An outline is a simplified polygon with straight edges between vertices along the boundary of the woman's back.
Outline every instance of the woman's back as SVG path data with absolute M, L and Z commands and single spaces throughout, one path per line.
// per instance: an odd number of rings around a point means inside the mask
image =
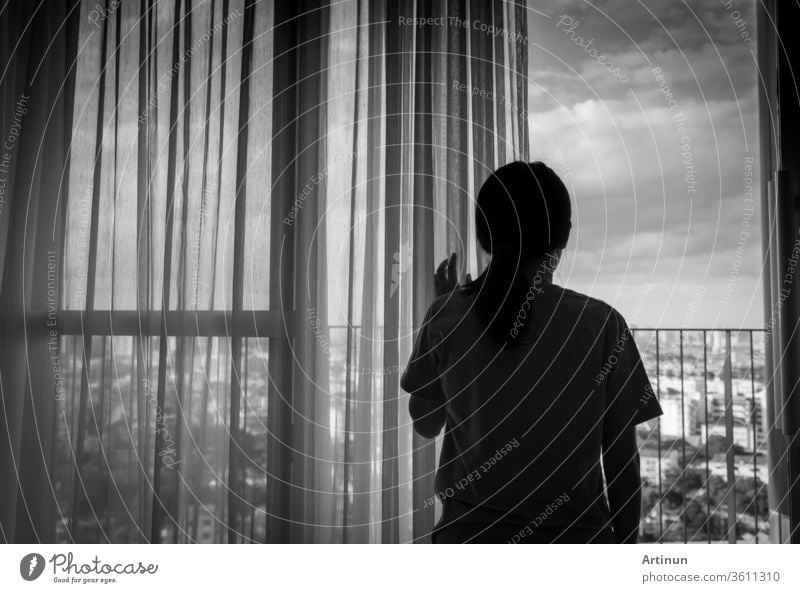
M 550 283 L 530 292 L 523 315 L 531 317 L 515 348 L 506 349 L 489 335 L 474 309 L 476 289 L 462 288 L 437 299 L 430 308 L 401 385 L 409 392 L 424 393 L 445 407 L 446 425 L 435 489 L 440 497 L 451 499 L 472 514 L 522 526 L 533 522 L 537 527 L 602 529 L 611 522 L 605 499 L 600 461 L 604 436 L 633 417 L 638 423 L 661 413 L 655 398 L 642 398 L 651 389 L 637 350 L 621 316 L 606 303 Z

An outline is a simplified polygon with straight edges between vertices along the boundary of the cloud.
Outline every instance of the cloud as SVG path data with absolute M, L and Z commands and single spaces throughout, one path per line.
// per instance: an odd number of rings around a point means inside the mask
M 739 9 L 741 19 L 754 27 L 752 3 L 737 2 L 727 8 L 720 1 L 692 3 L 692 11 L 677 3 L 610 0 L 592 3 L 560 2 L 550 8 L 550 15 L 569 14 L 580 22 L 580 33 L 628 73 L 630 81 L 624 85 L 554 27 L 554 19 L 537 19 L 530 88 L 532 156 L 547 161 L 564 176 L 575 202 L 575 232 L 570 243 L 570 283 L 631 305 L 632 288 L 647 282 L 657 282 L 662 289 L 651 298 L 664 301 L 647 309 L 651 322 L 674 323 L 688 303 L 687 287 L 704 286 L 707 292 L 697 318 L 730 325 L 761 324 L 759 272 L 761 255 L 757 185 L 751 202 L 745 202 L 745 159 L 753 157 L 753 180 L 757 180 L 757 98 L 753 44 L 745 42 L 730 13 Z M 677 104 L 671 109 L 653 74 L 657 65 Z M 737 243 L 751 205 L 754 213 L 744 248 Z M 690 191 L 693 184 L 683 177 L 690 172 L 696 180 L 695 193 Z M 729 293 L 724 306 L 719 305 L 723 292 Z M 689 139 L 688 157 L 682 139 Z
M 581 29 L 588 32 L 587 38 L 596 36 L 612 51 L 639 45 L 645 52 L 679 47 L 685 50 L 695 49 L 710 41 L 718 45 L 753 44 L 746 39 L 754 39 L 756 22 L 754 5 L 752 1 L 734 0 L 710 0 L 694 1 L 688 4 L 661 0 L 593 0 L 552 0 L 544 7 L 539 7 L 552 19 L 536 19 L 541 28 L 554 25 L 549 22 L 564 14 L 581 23 Z

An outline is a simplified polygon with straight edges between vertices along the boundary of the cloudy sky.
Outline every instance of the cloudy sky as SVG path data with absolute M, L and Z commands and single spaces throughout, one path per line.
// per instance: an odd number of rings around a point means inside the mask
M 573 236 L 556 282 L 604 299 L 618 308 L 632 323 L 641 327 L 750 328 L 762 326 L 761 247 L 759 217 L 755 18 L 753 0 L 732 0 L 727 7 L 719 0 L 547 0 L 529 0 L 530 96 L 533 156 L 546 161 L 565 178 L 576 207 Z M 673 95 L 672 106 L 663 90 L 666 86 Z M 681 113 L 685 130 L 679 130 Z

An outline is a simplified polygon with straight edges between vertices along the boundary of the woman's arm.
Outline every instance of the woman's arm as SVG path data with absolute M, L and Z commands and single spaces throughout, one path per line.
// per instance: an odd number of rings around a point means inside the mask
M 641 508 L 641 484 L 636 426 L 661 415 L 662 411 L 654 394 L 635 340 L 624 319 L 619 313 L 612 309 L 606 334 L 605 359 L 610 361 L 613 353 L 617 360 L 605 381 L 606 405 L 603 421 L 603 462 L 613 526 L 618 543 L 637 543 Z
M 445 424 L 445 405 L 441 388 L 437 382 L 410 392 L 409 411 L 415 431 L 422 436 L 428 438 L 435 438 L 440 432 Z M 435 295 L 439 297 L 456 289 L 459 285 L 457 275 L 458 262 L 456 253 L 452 253 L 449 258 L 442 261 L 438 267 L 434 277 Z M 468 273 L 465 281 L 470 282 L 471 278 Z
M 641 486 L 638 450 L 635 425 L 631 424 L 613 438 L 604 439 L 603 450 L 603 465 L 607 483 L 609 501 L 613 527 L 618 543 L 637 543 L 641 508 Z
M 423 392 L 419 391 L 410 394 L 409 405 L 409 409 L 410 415 L 413 421 L 414 430 L 423 437 L 430 438 L 434 438 L 438 435 L 445 423 L 445 408 L 443 402 L 432 399 L 424 396 Z

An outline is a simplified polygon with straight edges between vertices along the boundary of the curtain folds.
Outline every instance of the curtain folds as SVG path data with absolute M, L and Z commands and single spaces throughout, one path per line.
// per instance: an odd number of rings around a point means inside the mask
M 55 503 L 60 485 L 53 482 L 52 472 L 60 443 L 55 435 L 61 419 L 59 405 L 65 394 L 62 378 L 66 373 L 58 355 L 58 340 L 54 325 L 57 297 L 63 286 L 62 271 L 65 205 L 68 195 L 66 184 L 75 89 L 75 66 L 79 5 L 75 1 L 57 0 L 44 7 L 41 3 L 11 2 L 4 4 L 2 18 L 2 63 L 6 66 L 2 74 L 2 155 L 0 169 L 0 293 L 0 420 L 4 435 L 0 442 L 0 537 L 7 542 L 52 541 L 63 512 Z
M 432 502 L 438 443 L 414 435 L 399 379 L 411 349 L 414 333 L 432 299 L 434 265 L 454 250 L 473 276 L 485 265 L 473 235 L 473 197 L 488 173 L 502 163 L 528 157 L 526 11 L 523 3 L 468 0 L 370 0 L 274 2 L 263 0 L 143 0 L 119 3 L 59 0 L 41 11 L 35 4 L 12 0 L 3 19 L 3 55 L 15 65 L 3 74 L 3 123 L 15 121 L 20 98 L 28 95 L 0 217 L 2 288 L 2 423 L 10 438 L 0 440 L 1 533 L 4 541 L 93 542 L 427 542 L 439 510 Z

